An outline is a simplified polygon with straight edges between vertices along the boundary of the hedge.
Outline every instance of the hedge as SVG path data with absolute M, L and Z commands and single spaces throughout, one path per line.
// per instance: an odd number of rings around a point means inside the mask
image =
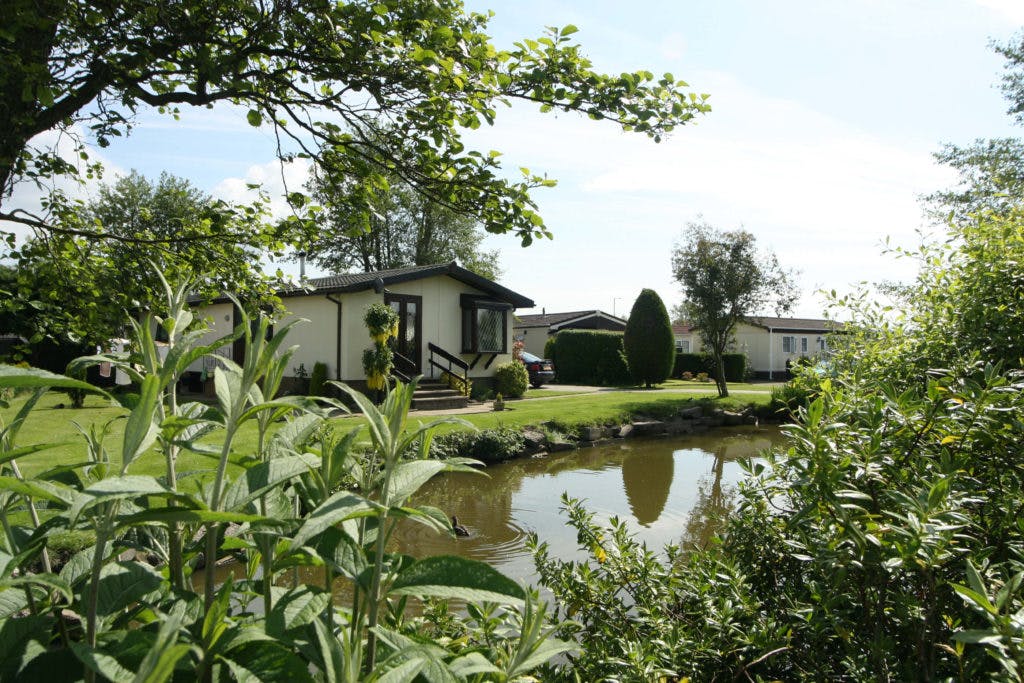
M 553 338 L 551 358 L 554 364 L 557 380 L 563 383 L 573 383 L 595 385 L 617 385 L 630 383 L 630 375 L 623 356 L 622 333 L 591 330 L 564 330 L 557 333 Z
M 676 355 L 675 365 L 673 375 L 678 378 L 685 372 L 689 372 L 695 375 L 702 372 L 708 373 L 709 377 L 715 378 L 716 370 L 713 357 L 709 354 L 684 353 Z M 746 355 L 737 353 L 728 353 L 723 356 L 724 368 L 727 382 L 741 382 L 746 380 Z

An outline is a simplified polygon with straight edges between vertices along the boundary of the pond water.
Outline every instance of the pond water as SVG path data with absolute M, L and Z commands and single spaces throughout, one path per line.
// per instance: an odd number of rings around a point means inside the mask
M 586 506 L 600 523 L 615 516 L 627 522 L 654 551 L 668 543 L 704 545 L 732 506 L 737 482 L 744 476 L 738 460 L 756 455 L 782 440 L 778 429 L 749 427 L 724 430 L 702 435 L 649 440 L 625 441 L 538 458 L 516 460 L 486 468 L 486 476 L 458 473 L 436 477 L 419 492 L 414 503 L 433 505 L 454 516 L 470 531 L 470 537 L 448 538 L 417 524 L 405 524 L 396 532 L 396 549 L 419 558 L 435 554 L 456 554 L 486 562 L 513 578 L 536 583 L 532 559 L 525 547 L 526 533 L 533 531 L 550 544 L 551 555 L 565 559 L 578 557 L 575 532 L 560 507 L 563 492 L 586 501 Z

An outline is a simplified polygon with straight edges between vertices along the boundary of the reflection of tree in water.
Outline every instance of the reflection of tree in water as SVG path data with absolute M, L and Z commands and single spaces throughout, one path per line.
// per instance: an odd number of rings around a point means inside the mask
M 736 494 L 735 487 L 723 487 L 722 481 L 725 461 L 751 455 L 745 452 L 741 456 L 730 452 L 731 448 L 729 442 L 724 442 L 713 451 L 714 459 L 711 475 L 702 477 L 698 483 L 696 501 L 687 517 L 686 527 L 680 543 L 684 549 L 705 549 L 713 538 L 722 528 L 734 509 Z
M 753 458 L 772 446 L 774 439 L 765 438 L 753 439 L 734 439 L 726 437 L 722 439 L 712 452 L 716 458 L 710 476 L 701 477 L 697 484 L 696 501 L 686 517 L 686 529 L 680 542 L 684 549 L 705 549 L 723 528 L 735 508 L 736 498 L 736 487 L 722 485 L 722 475 L 725 470 L 725 463 L 744 458 Z
M 661 516 L 667 502 L 674 473 L 674 454 L 668 447 L 656 452 L 633 452 L 626 456 L 622 464 L 622 476 L 627 499 L 632 512 L 638 523 L 644 526 L 649 526 Z

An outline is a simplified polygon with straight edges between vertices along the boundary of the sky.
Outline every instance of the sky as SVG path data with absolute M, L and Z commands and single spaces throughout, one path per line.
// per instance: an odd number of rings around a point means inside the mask
M 1006 42 L 1024 27 L 1024 0 L 638 0 L 469 0 L 468 9 L 495 12 L 488 29 L 499 49 L 541 34 L 546 26 L 577 25 L 576 38 L 598 71 L 613 73 L 643 69 L 687 80 L 694 92 L 710 94 L 711 112 L 657 144 L 645 136 L 569 114 L 540 114 L 534 105 L 501 109 L 494 126 L 466 134 L 469 147 L 499 150 L 511 175 L 521 166 L 559 180 L 555 188 L 536 190 L 534 197 L 553 237 L 523 249 L 513 235 L 488 236 L 485 247 L 500 250 L 501 283 L 537 302 L 531 313 L 597 309 L 625 317 L 642 288 L 655 289 L 669 307 L 683 298 L 671 272 L 671 251 L 690 221 L 703 220 L 722 230 L 745 228 L 786 267 L 795 269 L 801 297 L 792 315 L 821 318 L 826 303 L 819 291 L 847 292 L 859 282 L 912 279 L 914 264 L 884 254 L 884 242 L 912 248 L 930 228 L 922 213 L 919 196 L 951 185 L 955 177 L 931 157 L 945 143 L 965 145 L 978 138 L 1016 135 L 998 86 L 1003 62 L 989 42 Z M 222 106 L 184 112 L 181 121 L 143 111 L 132 134 L 98 153 L 108 166 L 107 178 L 134 169 L 154 178 L 166 170 L 223 199 L 244 201 L 247 183 L 261 182 L 270 193 L 299 188 L 309 168 L 299 163 L 283 169 L 275 160 L 272 134 L 247 125 L 244 110 Z M 23 187 L 15 199 L 31 206 L 32 198 Z M 284 271 L 296 273 L 296 263 L 283 263 Z

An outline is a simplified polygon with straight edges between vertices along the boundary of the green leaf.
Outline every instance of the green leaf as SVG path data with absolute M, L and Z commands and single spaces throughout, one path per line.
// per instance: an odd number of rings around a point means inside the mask
M 158 376 L 148 374 L 141 383 L 139 402 L 129 415 L 125 428 L 122 451 L 122 473 L 136 457 L 153 445 L 159 433 L 159 426 L 156 420 L 156 408 L 161 398 L 161 393 Z
M 292 548 L 297 549 L 306 544 L 312 539 L 327 529 L 347 519 L 368 515 L 380 507 L 361 496 L 345 491 L 340 491 L 329 498 L 311 513 L 291 540 Z
M 116 683 L 132 683 L 135 677 L 133 673 L 122 665 L 112 656 L 81 642 L 73 641 L 68 643 L 77 658 L 88 668 L 100 674 L 107 679 Z
M 247 114 L 247 120 L 250 126 L 257 127 L 261 126 L 262 120 L 262 115 L 259 111 L 255 110 L 250 110 Z
M 304 626 L 318 619 L 321 614 L 331 605 L 331 594 L 320 591 L 316 591 L 306 586 L 290 590 L 275 601 L 271 612 L 267 616 L 267 632 L 271 635 L 281 637 L 290 630 Z
M 479 472 L 471 467 L 455 462 L 432 460 L 415 460 L 400 463 L 394 470 L 389 483 L 386 499 L 391 505 L 400 505 L 436 474 L 447 471 Z
M 106 615 L 122 610 L 141 600 L 161 587 L 164 579 L 152 567 L 136 562 L 118 562 L 106 565 L 101 569 L 97 605 L 99 614 Z
M 70 520 L 73 524 L 82 512 L 98 504 L 124 499 L 130 499 L 146 495 L 154 495 L 167 497 L 176 495 L 152 477 L 139 475 L 110 477 L 97 482 L 75 495 L 73 502 L 67 513 Z
M 145 524 L 153 524 L 168 525 L 179 522 L 190 523 L 246 523 L 259 525 L 271 524 L 275 525 L 283 522 L 257 515 L 248 514 L 236 511 L 213 511 L 205 509 L 200 509 L 176 507 L 167 507 L 147 510 L 118 518 L 118 529 Z
M 85 382 L 34 368 L 23 368 L 4 364 L 0 364 L 0 388 L 56 388 L 79 389 L 104 395 L 109 396 L 106 392 Z
M 186 602 L 177 602 L 163 620 L 155 641 L 141 663 L 133 679 L 133 683 L 163 683 L 172 677 L 176 663 L 190 650 L 188 645 L 177 643 L 186 610 Z
M 33 498 L 47 501 L 64 506 L 70 505 L 75 498 L 75 490 L 63 485 L 42 480 L 25 480 L 3 475 L 0 479 L 0 490 L 8 491 Z
M 319 464 L 319 459 L 311 454 L 300 454 L 298 455 L 275 458 L 249 468 L 237 479 L 233 481 L 225 493 L 221 504 L 222 510 L 239 510 L 269 490 L 290 479 L 316 468 Z
M 397 576 L 391 587 L 391 594 L 482 602 L 495 602 L 505 604 L 519 604 L 525 599 L 525 592 L 521 586 L 485 563 L 456 556 L 434 556 L 415 562 Z
M 967 630 L 953 634 L 952 638 L 954 641 L 973 644 L 999 645 L 1002 641 L 1002 637 L 998 632 L 982 630 Z
M 6 590 L 0 592 L 0 621 L 16 614 L 28 607 L 26 592 L 18 590 Z
M 569 24 L 562 28 L 560 32 L 561 36 L 566 36 L 571 35 L 578 32 L 579 30 L 575 25 Z
M 472 652 L 464 656 L 455 659 L 449 663 L 449 670 L 458 677 L 467 679 L 478 674 L 485 674 L 500 673 L 500 669 L 490 662 L 479 652 Z
M 73 594 L 70 585 L 60 577 L 56 575 L 43 573 L 37 574 L 28 573 L 22 576 L 7 579 L 0 581 L 0 590 L 15 588 L 22 586 L 40 586 L 50 591 L 55 591 L 61 594 L 69 604 L 73 599 Z
M 54 626 L 53 619 L 41 616 L 29 615 L 0 620 L 0 680 L 17 680 L 17 674 L 24 655 L 31 641 L 44 642 L 50 642 L 50 631 Z

